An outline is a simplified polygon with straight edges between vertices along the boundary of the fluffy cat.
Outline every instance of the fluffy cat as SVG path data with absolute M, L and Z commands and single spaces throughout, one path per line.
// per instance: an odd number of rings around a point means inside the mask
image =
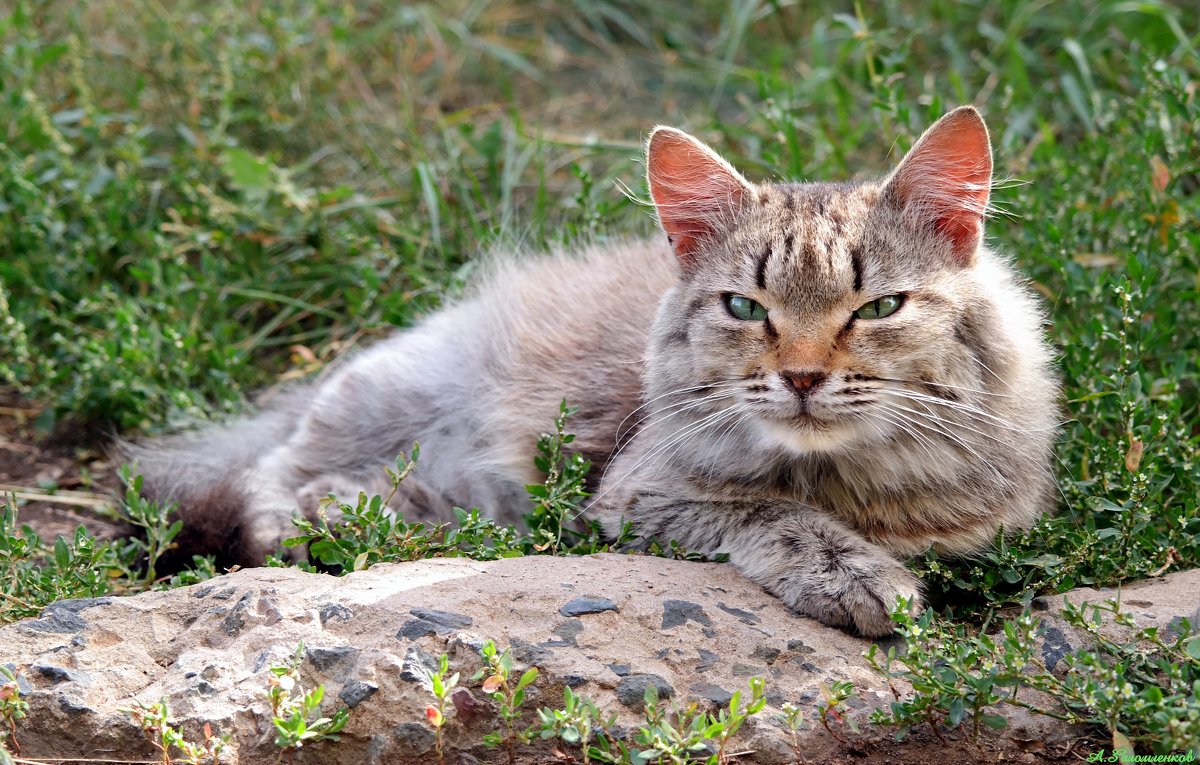
M 890 632 L 889 611 L 900 596 L 920 604 L 919 583 L 897 558 L 924 552 L 968 553 L 989 546 L 1000 529 L 1026 528 L 1053 505 L 1051 458 L 1058 390 L 1036 303 L 1015 272 L 982 241 L 993 166 L 987 128 L 976 109 L 962 106 L 935 122 L 888 178 L 877 182 L 752 184 L 704 144 L 672 127 L 653 130 L 647 145 L 648 182 L 666 241 L 635 241 L 496 264 L 471 295 L 344 362 L 317 381 L 282 394 L 251 418 L 129 448 L 152 498 L 179 502 L 191 552 L 218 552 L 224 562 L 257 564 L 291 533 L 294 512 L 312 513 L 324 494 L 385 493 L 383 466 L 418 439 L 424 459 L 392 505 L 409 520 L 446 519 L 451 506 L 478 507 L 502 521 L 517 522 L 528 507 L 523 485 L 540 480 L 532 465 L 533 446 L 563 398 L 579 409 L 571 422 L 576 448 L 594 463 L 595 490 L 586 511 L 614 535 L 626 519 L 643 539 L 676 540 L 691 551 L 728 553 L 733 564 L 796 611 L 870 636 Z

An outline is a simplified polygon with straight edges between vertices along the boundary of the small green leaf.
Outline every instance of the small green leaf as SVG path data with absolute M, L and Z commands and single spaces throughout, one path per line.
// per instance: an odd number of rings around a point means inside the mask
M 1187 639 L 1184 643 L 1184 648 L 1188 656 L 1195 660 L 1200 661 L 1200 635 Z
M 64 537 L 58 536 L 55 541 L 54 550 L 55 561 L 59 569 L 65 569 L 69 567 L 71 557 L 69 548 Z
M 226 150 L 224 154 L 225 169 L 234 185 L 243 191 L 253 194 L 264 194 L 271 186 L 271 164 L 243 149 L 234 147 Z
M 536 667 L 531 667 L 522 675 L 517 684 L 516 688 L 517 692 L 522 690 L 535 681 L 538 676 L 539 672 Z
M 961 698 L 957 698 L 952 701 L 949 710 L 949 720 L 951 727 L 956 727 L 962 722 L 965 712 L 963 701 Z

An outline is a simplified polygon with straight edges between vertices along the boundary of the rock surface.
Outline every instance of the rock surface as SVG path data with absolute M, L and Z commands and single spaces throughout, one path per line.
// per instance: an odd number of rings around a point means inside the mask
M 285 569 L 245 569 L 193 587 L 132 597 L 66 601 L 47 608 L 40 617 L 0 628 L 0 662 L 16 666 L 31 711 L 18 729 L 23 757 L 145 759 L 156 755 L 124 709 L 136 699 L 152 703 L 165 698 L 176 720 L 195 741 L 205 723 L 232 738 L 222 763 L 278 763 L 267 698 L 268 666 L 285 661 L 303 641 L 302 683 L 325 685 L 324 711 L 347 705 L 353 710 L 341 742 L 307 746 L 295 761 L 329 764 L 436 762 L 433 733 L 423 713 L 431 697 L 426 676 L 443 652 L 463 678 L 446 731 L 446 762 L 508 761 L 501 751 L 482 748 L 482 735 L 498 727 L 494 705 L 470 677 L 481 664 L 478 647 L 488 638 L 511 648 L 517 670 L 536 665 L 542 673 L 529 691 L 524 709 L 561 705 L 564 685 L 592 699 L 621 725 L 636 730 L 645 687 L 653 685 L 675 704 L 723 705 L 754 676 L 765 678 L 769 708 L 739 733 L 741 762 L 858 761 L 855 751 L 874 761 L 865 743 L 845 747 L 817 723 L 793 740 L 774 724 L 775 711 L 786 701 L 807 709 L 810 722 L 824 686 L 847 679 L 860 690 L 852 713 L 860 718 L 892 699 L 887 683 L 861 657 L 869 642 L 793 614 L 729 566 L 607 554 L 578 558 L 517 558 L 488 563 L 456 559 L 379 566 L 340 578 Z M 1197 616 L 1200 570 L 1126 587 L 1122 598 L 1141 623 L 1170 624 Z M 1013 742 L 1067 740 L 1078 734 L 1048 719 L 1011 716 L 1013 724 L 1002 736 Z M 1061 597 L 1037 602 L 1048 610 L 1043 655 L 1048 667 L 1079 644 L 1067 627 L 1054 619 Z M 555 761 L 548 743 L 524 756 L 531 762 Z M 1113 592 L 1077 591 L 1070 599 L 1101 602 Z M 894 762 L 944 761 L 906 758 L 888 750 Z

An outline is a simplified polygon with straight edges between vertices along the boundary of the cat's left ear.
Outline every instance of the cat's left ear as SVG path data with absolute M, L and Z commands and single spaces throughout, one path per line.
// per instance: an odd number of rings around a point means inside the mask
M 885 191 L 903 209 L 920 218 L 950 242 L 954 256 L 963 265 L 972 264 L 983 234 L 983 222 L 989 199 L 993 165 L 989 134 L 980 113 L 973 106 L 962 106 L 946 114 L 926 130 L 887 181 Z
M 654 129 L 648 141 L 646 162 L 649 189 L 657 210 L 659 220 L 680 263 L 689 270 L 697 264 L 701 247 L 704 240 L 732 224 L 739 209 L 757 197 L 754 187 L 729 164 L 708 146 L 684 132 L 670 127 L 661 126 Z

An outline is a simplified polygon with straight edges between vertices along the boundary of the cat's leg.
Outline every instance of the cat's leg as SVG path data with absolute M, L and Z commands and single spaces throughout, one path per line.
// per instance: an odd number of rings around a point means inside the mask
M 255 467 L 249 485 L 249 505 L 240 531 L 241 545 L 251 559 L 260 562 L 269 554 L 281 554 L 288 560 L 303 560 L 306 554 L 302 547 L 283 548 L 282 541 L 297 535 L 294 518 L 301 517 L 315 522 L 322 511 L 331 526 L 342 520 L 343 516 L 337 504 L 330 504 L 321 510 L 321 501 L 333 494 L 340 504 L 356 505 L 360 494 L 388 499 L 387 511 L 409 522 L 431 522 L 449 516 L 450 502 L 413 475 L 407 476 L 393 494 L 391 481 L 385 469 L 395 462 L 379 456 L 362 455 L 358 467 L 341 469 L 316 457 L 314 447 L 322 441 L 319 429 L 316 438 L 303 438 L 304 432 L 268 454 Z
M 920 588 L 915 576 L 885 550 L 869 542 L 842 523 L 814 509 L 799 505 L 773 502 L 688 500 L 651 492 L 637 492 L 626 505 L 625 519 L 633 522 L 635 531 L 642 539 L 657 538 L 661 543 L 675 540 L 688 549 L 706 554 L 726 553 L 736 567 L 796 611 L 833 626 L 852 627 L 867 636 L 885 635 L 894 628 L 889 615 L 900 598 L 907 599 L 913 609 L 920 606 Z M 604 523 L 609 530 L 620 525 L 610 517 Z

